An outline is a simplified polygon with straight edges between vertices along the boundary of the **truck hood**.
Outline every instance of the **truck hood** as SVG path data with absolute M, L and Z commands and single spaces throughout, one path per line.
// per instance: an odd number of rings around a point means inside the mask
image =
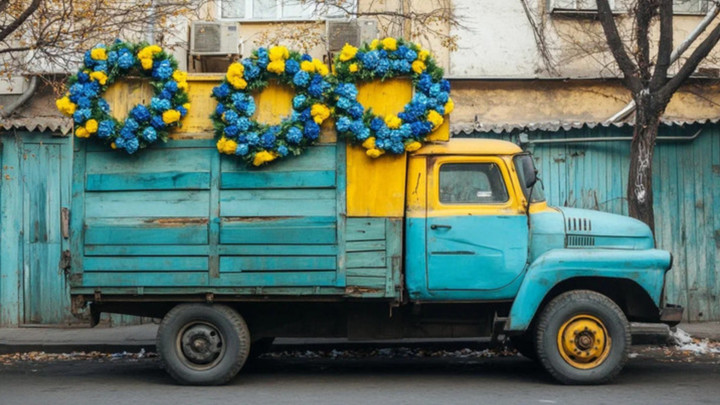
M 567 248 L 574 248 L 580 247 L 589 248 L 646 249 L 654 248 L 654 240 L 649 227 L 641 221 L 625 216 L 591 210 L 561 207 L 557 207 L 563 216 Z

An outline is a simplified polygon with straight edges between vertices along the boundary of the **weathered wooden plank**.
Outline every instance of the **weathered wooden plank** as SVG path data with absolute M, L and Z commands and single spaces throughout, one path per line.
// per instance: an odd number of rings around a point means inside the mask
M 119 174 L 88 174 L 86 189 L 90 191 L 140 190 L 167 190 L 190 189 L 208 189 L 210 182 L 210 174 L 206 172 L 157 172 L 153 173 Z
M 336 179 L 337 183 L 336 190 L 337 195 L 336 199 L 337 231 L 338 238 L 337 243 L 338 246 L 336 286 L 341 287 L 345 286 L 346 277 L 345 273 L 346 253 L 346 238 L 347 202 L 346 198 L 347 184 L 347 163 L 346 148 L 343 141 L 337 142 L 336 153 L 336 162 L 338 162 L 336 170 Z M 335 131 L 330 131 L 336 136 L 333 132 Z
M 208 243 L 208 227 L 206 218 L 182 218 L 171 221 L 165 221 L 155 218 L 110 218 L 99 220 L 89 220 L 86 225 L 85 236 L 85 244 L 92 245 L 161 245 L 204 244 Z
M 370 251 L 368 252 L 351 252 L 347 253 L 346 262 L 346 266 L 348 269 L 353 268 L 362 268 L 375 267 L 386 268 L 386 251 Z
M 0 203 L 1 207 L 0 214 L 2 225 L 0 239 L 0 268 L 2 272 L 0 280 L 0 326 L 17 326 L 21 319 L 21 311 L 23 307 L 22 296 L 20 289 L 22 278 L 21 268 L 23 268 L 22 251 L 23 238 L 22 233 L 23 229 L 22 202 L 23 188 L 21 163 L 19 150 L 20 146 L 20 138 L 13 136 L 0 136 L 3 143 L 0 149 L 2 160 L 0 183 L 2 190 Z
M 151 193 L 140 191 L 101 192 L 85 192 L 85 203 L 86 217 L 196 217 L 207 217 L 209 206 L 209 191 L 188 191 L 155 191 Z
M 241 217 L 250 216 L 334 216 L 336 212 L 336 195 L 334 190 L 328 189 L 289 189 L 285 190 L 221 190 L 220 195 L 221 208 L 220 212 L 222 216 L 237 216 Z
M 269 255 L 284 256 L 323 256 L 336 255 L 338 250 L 337 246 L 332 244 L 320 245 L 299 245 L 293 244 L 273 245 L 258 244 L 254 245 L 220 245 L 218 254 L 223 255 L 271 256 Z
M 331 188 L 335 186 L 335 170 L 325 170 L 323 171 L 315 171 L 271 172 L 266 172 L 262 171 L 254 172 L 231 172 L 222 174 L 221 185 L 222 189 L 249 189 L 266 188 L 270 189 L 287 188 Z
M 289 218 L 246 218 L 224 219 L 221 225 L 220 234 L 220 243 L 225 244 L 332 244 L 337 241 L 335 217 L 291 217 Z
M 351 252 L 374 251 L 386 251 L 386 240 L 369 240 L 367 241 L 351 241 L 347 242 L 346 247 L 346 252 Z
M 346 232 L 348 242 L 367 240 L 385 240 L 385 218 L 348 218 Z
M 162 245 L 158 244 L 138 245 L 90 245 L 86 244 L 84 252 L 85 256 L 206 256 L 210 253 L 207 245 Z
M 345 271 L 348 277 L 380 277 L 386 280 L 388 269 L 384 267 L 377 267 L 373 268 L 349 268 Z
M 149 256 L 135 257 L 121 256 L 123 257 L 86 257 L 84 261 L 85 267 L 85 273 L 92 272 L 108 272 L 112 271 L 125 272 L 143 272 L 162 271 L 167 272 L 208 271 L 208 259 L 205 257 L 187 256 L 175 257 L 153 257 Z
M 220 259 L 220 273 L 255 272 L 290 271 L 335 270 L 336 266 L 336 260 L 335 256 L 222 256 Z
M 336 169 L 336 145 L 331 144 L 325 145 L 318 145 L 307 148 L 301 157 L 284 159 L 261 168 L 250 168 L 245 165 L 236 158 L 232 157 L 226 157 L 221 160 L 221 171 L 223 174 L 232 173 L 280 173 L 310 171 L 323 171 Z
M 335 277 L 336 273 L 333 271 L 309 271 L 307 272 L 262 272 L 240 273 L 223 273 L 219 279 L 213 279 L 209 282 L 211 286 L 247 286 L 294 287 L 288 290 L 288 294 L 293 294 L 296 287 L 310 286 L 315 287 L 332 287 L 335 282 Z
M 104 148 L 100 151 L 87 153 L 87 174 L 118 174 L 137 175 L 149 173 L 176 172 L 201 172 L 208 173 L 210 169 L 210 157 L 218 151 L 209 144 L 207 148 L 181 148 L 177 142 L 173 142 L 174 147 L 164 149 L 148 148 L 137 154 L 129 155 Z
M 403 244 L 404 236 L 403 231 L 404 221 L 400 218 L 393 218 L 386 221 L 386 236 L 387 246 L 386 253 L 388 268 L 386 272 L 386 292 L 387 296 L 395 296 L 398 300 L 402 298 L 403 284 L 402 270 L 403 256 Z
M 371 288 L 381 290 L 377 292 L 384 292 L 386 280 L 385 277 L 360 277 L 352 276 L 348 274 L 347 277 L 347 286 L 353 286 L 367 288 Z
M 123 287 L 127 286 L 142 287 L 179 287 L 206 286 L 208 283 L 208 273 L 206 272 L 87 272 L 83 274 L 82 283 L 82 287 Z

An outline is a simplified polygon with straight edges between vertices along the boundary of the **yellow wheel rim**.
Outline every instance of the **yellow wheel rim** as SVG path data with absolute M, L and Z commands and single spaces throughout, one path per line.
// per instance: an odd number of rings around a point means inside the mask
M 559 353 L 567 363 L 576 368 L 583 369 L 592 369 L 602 364 L 609 355 L 612 341 L 603 322 L 591 315 L 583 314 L 574 316 L 563 324 L 558 331 L 557 336 L 557 341 Z

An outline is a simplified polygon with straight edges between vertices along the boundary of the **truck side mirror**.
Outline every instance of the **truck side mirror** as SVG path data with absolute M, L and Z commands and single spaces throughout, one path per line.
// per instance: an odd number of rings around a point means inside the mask
M 523 165 L 523 176 L 525 180 L 525 187 L 529 189 L 530 188 L 534 186 L 537 181 L 537 170 L 531 165 L 525 164 L 527 165 Z

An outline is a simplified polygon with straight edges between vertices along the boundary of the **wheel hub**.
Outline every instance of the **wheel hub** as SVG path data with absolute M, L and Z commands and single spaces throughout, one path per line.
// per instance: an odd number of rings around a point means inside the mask
M 590 315 L 578 315 L 565 322 L 558 331 L 557 339 L 559 352 L 566 362 L 574 367 L 582 369 L 589 369 L 599 366 L 607 357 L 610 351 L 611 343 L 608 333 L 602 321 L 595 317 Z
M 181 345 L 182 351 L 186 358 L 192 362 L 198 364 L 209 364 L 219 357 L 222 351 L 222 340 L 217 330 L 213 326 L 202 324 L 197 324 L 189 327 L 181 334 Z

